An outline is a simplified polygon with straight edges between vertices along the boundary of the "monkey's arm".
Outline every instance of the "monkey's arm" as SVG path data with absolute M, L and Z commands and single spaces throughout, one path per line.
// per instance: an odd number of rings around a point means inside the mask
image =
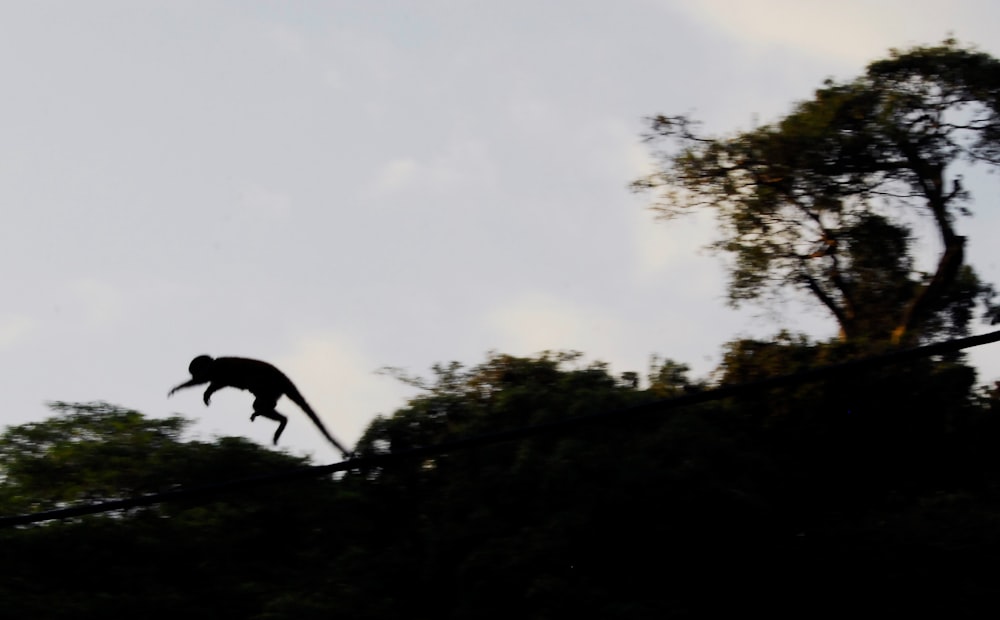
M 168 397 L 172 396 L 176 392 L 183 389 L 206 383 L 208 380 L 199 380 L 193 378 L 171 389 L 168 393 Z
M 203 401 L 207 407 L 210 403 L 210 399 L 213 394 L 227 385 L 213 380 L 205 391 L 203 395 Z

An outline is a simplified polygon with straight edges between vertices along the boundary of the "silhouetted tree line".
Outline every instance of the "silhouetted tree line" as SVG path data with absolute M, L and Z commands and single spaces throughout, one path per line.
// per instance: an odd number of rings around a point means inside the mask
M 731 402 L 715 401 L 626 422 L 612 420 L 598 426 L 364 471 L 223 494 L 208 501 L 176 502 L 119 513 L 3 530 L 0 602 L 11 617 L 197 617 L 286 618 L 335 617 L 382 618 L 694 617 L 759 610 L 788 615 L 848 612 L 857 606 L 886 612 L 936 609 L 955 618 L 989 609 L 998 591 L 996 560 L 1000 559 L 1000 460 L 996 454 L 998 394 L 975 386 L 975 372 L 959 360 L 923 360 L 835 381 L 786 388 Z M 183 439 L 184 419 L 152 419 L 108 404 L 57 404 L 57 417 L 8 429 L 0 439 L 0 509 L 7 514 L 120 497 L 299 466 L 305 461 L 230 437 L 208 443 Z M 699 389 L 682 364 L 659 358 L 641 389 L 573 356 L 548 354 L 530 359 L 494 354 L 478 367 L 438 366 L 425 392 L 391 416 L 376 418 L 359 444 L 361 455 L 399 450 L 646 402 L 670 390 Z M 841 343 L 814 343 L 786 336 L 773 342 L 738 341 L 730 345 L 716 381 L 742 380 L 841 355 Z

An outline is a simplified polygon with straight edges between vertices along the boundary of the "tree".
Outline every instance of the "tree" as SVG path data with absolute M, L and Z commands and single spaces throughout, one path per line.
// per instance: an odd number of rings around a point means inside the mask
M 139 412 L 102 402 L 84 403 L 55 402 L 50 405 L 57 415 L 49 419 L 7 428 L 0 436 L 0 468 L 4 482 L 0 496 L 0 506 L 8 513 L 46 510 L 78 503 L 107 501 L 163 491 L 185 485 L 211 482 L 206 475 L 222 480 L 249 476 L 277 468 L 303 465 L 303 459 L 261 449 L 256 445 L 234 438 L 222 438 L 217 445 L 181 441 L 189 420 L 176 416 L 164 419 L 147 419 Z
M 766 464 L 743 428 L 741 419 L 708 404 L 639 419 L 613 416 L 597 424 L 436 456 L 430 459 L 397 462 L 369 475 L 369 492 L 383 492 L 389 533 L 406 533 L 394 553 L 414 561 L 412 582 L 381 585 L 399 594 L 408 584 L 406 615 L 414 617 L 557 618 L 576 615 L 633 618 L 684 615 L 693 604 L 702 612 L 711 605 L 722 574 L 745 576 L 745 544 L 773 550 L 766 518 L 769 508 L 761 492 L 770 479 Z M 401 410 L 375 420 L 357 446 L 362 455 L 397 451 L 615 410 L 697 387 L 684 364 L 657 357 L 652 363 L 651 390 L 640 390 L 608 373 L 605 364 L 580 364 L 579 354 L 546 353 L 530 359 L 495 353 L 479 366 L 437 365 L 430 381 L 395 372 L 400 379 L 427 390 Z
M 652 117 L 649 139 L 667 147 L 658 154 L 661 169 L 633 183 L 634 189 L 660 192 L 656 208 L 663 219 L 696 210 L 713 209 L 721 225 L 721 238 L 710 247 L 734 256 L 730 268 L 729 297 L 734 305 L 790 289 L 804 290 L 834 315 L 844 340 L 911 342 L 933 336 L 935 327 L 965 331 L 969 314 L 954 310 L 992 299 L 992 288 L 980 282 L 964 262 L 965 238 L 955 230 L 956 217 L 969 214 L 970 193 L 963 187 L 957 163 L 1000 165 L 1000 60 L 949 40 L 935 47 L 916 47 L 870 64 L 863 75 L 844 84 L 828 79 L 812 99 L 797 104 L 790 114 L 776 122 L 725 138 L 699 136 L 696 123 L 684 116 Z M 942 247 L 933 273 L 917 273 L 912 262 L 910 222 L 928 215 L 936 227 Z
M 731 398 L 678 408 L 665 403 L 651 416 L 611 416 L 600 423 L 418 460 L 400 459 L 375 470 L 251 488 L 143 509 L 1 530 L 0 598 L 9 617 L 279 618 L 412 618 L 713 617 L 764 610 L 778 618 L 866 610 L 947 610 L 950 617 L 978 617 L 995 602 L 1000 541 L 1000 460 L 997 455 L 996 393 L 966 399 L 975 377 L 970 368 L 924 361 L 845 380 L 770 391 L 755 398 Z M 300 459 L 228 437 L 209 443 L 182 440 L 183 419 L 156 420 L 104 403 L 58 405 L 60 416 L 0 432 L 0 514 L 300 467 Z M 406 378 L 428 390 L 390 416 L 376 419 L 359 445 L 364 454 L 381 453 L 622 408 L 701 387 L 683 363 L 655 357 L 647 391 L 623 384 L 601 364 L 581 364 L 577 355 L 547 354 L 532 359 L 494 354 L 479 366 L 438 365 L 429 381 Z M 775 343 L 740 341 L 727 348 L 722 382 L 750 380 L 793 366 L 840 359 L 850 344 L 815 345 L 787 334 Z
M 280 617 L 321 617 L 302 612 L 318 598 L 335 597 L 345 589 L 328 584 L 329 557 L 368 533 L 367 513 L 353 518 L 342 506 L 358 504 L 345 498 L 336 480 L 310 479 L 137 509 L 0 530 L 5 556 L 0 568 L 0 596 L 6 612 L 21 617 L 69 618 L 134 616 L 147 618 Z M 0 514 L 8 515 L 217 482 L 301 467 L 306 460 L 271 450 L 239 438 L 221 438 L 212 443 L 182 440 L 188 421 L 182 418 L 150 419 L 133 410 L 100 402 L 52 404 L 58 416 L 9 428 L 0 433 Z M 296 613 L 264 615 L 278 609 L 296 609 Z

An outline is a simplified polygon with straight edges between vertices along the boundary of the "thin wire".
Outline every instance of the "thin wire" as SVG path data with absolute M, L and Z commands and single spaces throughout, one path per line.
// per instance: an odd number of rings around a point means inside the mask
M 88 515 L 128 509 L 174 501 L 209 498 L 223 493 L 270 484 L 309 478 L 350 470 L 368 470 L 385 466 L 395 461 L 416 459 L 557 432 L 568 432 L 584 426 L 613 419 L 619 421 L 710 401 L 847 374 L 922 357 L 945 354 L 1000 341 L 1000 330 L 990 333 L 901 350 L 784 375 L 656 400 L 628 407 L 466 438 L 394 452 L 350 459 L 330 464 L 304 467 L 267 474 L 113 500 L 18 515 L 0 517 L 0 528 L 30 524 L 53 520 L 62 520 Z

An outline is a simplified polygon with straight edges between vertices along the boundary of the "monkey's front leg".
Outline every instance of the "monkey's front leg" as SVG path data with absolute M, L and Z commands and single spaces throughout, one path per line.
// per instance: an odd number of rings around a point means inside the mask
M 211 395 L 220 389 L 225 386 L 214 382 L 209 384 L 203 395 L 203 401 L 207 407 L 210 403 Z
M 197 385 L 205 383 L 206 381 L 193 378 L 171 389 L 168 393 L 168 397 L 172 396 L 173 394 L 182 389 L 188 388 Z

